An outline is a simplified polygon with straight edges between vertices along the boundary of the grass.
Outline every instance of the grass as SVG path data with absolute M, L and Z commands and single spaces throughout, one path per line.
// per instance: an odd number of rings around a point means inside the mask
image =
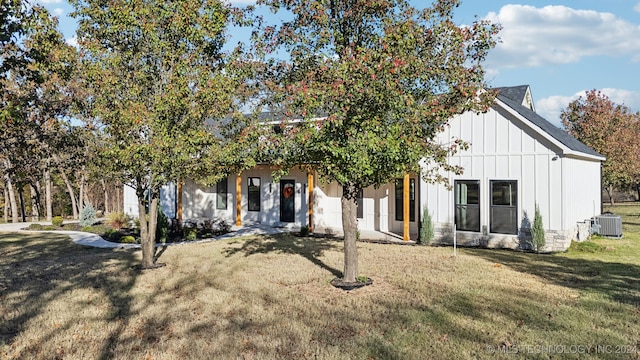
M 594 239 L 599 251 L 571 250 L 567 253 L 548 255 L 478 249 L 460 249 L 455 259 L 450 247 L 416 247 L 359 243 L 360 274 L 372 278 L 374 284 L 348 293 L 328 285 L 341 271 L 343 258 L 341 241 L 286 235 L 244 238 L 163 248 L 158 256 L 167 266 L 156 270 L 140 272 L 133 269 L 140 260 L 140 251 L 95 249 L 77 246 L 61 235 L 25 234 L 0 234 L 0 359 L 272 359 L 375 359 L 582 358 L 588 351 L 593 358 L 640 359 L 640 225 L 632 225 L 634 212 L 640 214 L 640 206 L 623 215 L 625 234 L 623 239 Z

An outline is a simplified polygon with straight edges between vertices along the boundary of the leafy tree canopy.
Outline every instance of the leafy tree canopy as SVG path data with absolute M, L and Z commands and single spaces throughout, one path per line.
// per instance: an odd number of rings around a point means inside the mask
M 436 138 L 452 116 L 468 111 L 487 111 L 494 95 L 485 91 L 483 60 L 494 45 L 499 26 L 485 21 L 477 21 L 467 26 L 459 26 L 453 22 L 453 13 L 460 1 L 438 0 L 426 9 L 417 9 L 405 0 L 350 0 L 344 1 L 260 0 L 257 4 L 269 6 L 274 12 L 284 10 L 293 13 L 293 19 L 280 25 L 259 24 L 254 47 L 270 66 L 264 84 L 268 96 L 265 104 L 271 109 L 280 109 L 287 117 L 283 123 L 284 135 L 271 141 L 281 146 L 287 142 L 279 160 L 285 169 L 296 164 L 312 164 L 323 178 L 338 182 L 343 188 L 343 226 L 345 233 L 345 249 L 354 249 L 356 225 L 355 198 L 360 189 L 373 185 L 379 186 L 412 171 L 422 174 L 428 181 L 445 181 L 440 170 L 461 171 L 447 163 L 446 157 L 465 144 L 456 139 L 441 145 Z M 345 279 L 355 281 L 354 266 L 346 266 Z M 419 164 L 423 158 L 428 162 L 427 171 L 421 171 Z M 345 250 L 345 265 L 354 258 L 346 255 L 353 250 Z M 293 126 L 286 120 L 304 119 Z M 277 59 L 278 54 L 285 54 L 284 59 Z
M 596 90 L 587 91 L 585 96 L 572 101 L 561 114 L 562 123 L 566 130 L 572 135 L 607 158 L 602 166 L 602 182 L 605 187 L 623 188 L 635 183 L 640 173 L 640 114 L 634 114 L 625 106 L 614 103 L 604 94 Z

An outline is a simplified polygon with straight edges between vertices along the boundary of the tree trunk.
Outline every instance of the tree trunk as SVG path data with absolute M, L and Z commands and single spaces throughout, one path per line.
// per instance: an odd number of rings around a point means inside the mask
M 158 197 L 152 195 L 149 212 L 147 221 L 147 216 L 144 201 L 144 190 L 138 189 L 137 193 L 140 223 L 140 235 L 142 251 L 142 268 L 146 269 L 155 267 L 154 254 L 155 256 L 155 232 L 157 217 Z
M 45 193 L 46 220 L 47 221 L 51 221 L 53 216 L 52 191 L 52 182 L 50 174 L 49 165 L 49 161 L 45 170 L 44 171 Z
M 344 191 L 341 201 L 342 207 L 342 221 L 344 236 L 344 263 L 343 282 L 347 283 L 356 282 L 358 270 L 357 237 L 357 206 L 355 196 L 348 196 L 348 191 Z
M 78 208 L 74 190 L 72 185 L 61 166 L 59 166 L 59 170 L 62 178 L 67 188 L 67 191 L 70 197 L 72 205 L 72 209 L 73 217 L 74 219 L 78 219 Z
M 21 220 L 22 222 L 26 222 L 26 214 L 25 207 L 24 194 L 24 190 L 22 185 L 18 185 L 18 191 L 20 203 L 20 208 Z
M 84 172 L 82 169 L 81 174 L 79 181 L 79 186 L 78 207 L 78 213 L 81 214 L 83 210 L 85 201 L 84 201 L 86 196 L 85 191 L 85 185 Z
M 6 183 L 5 184 L 3 187 L 4 191 L 4 213 L 3 211 L 4 218 L 4 222 L 7 223 L 8 223 L 9 208 L 9 196 Z
M 614 203 L 613 190 L 614 190 L 612 185 L 610 185 L 607 187 L 607 191 L 610 201 L 610 205 L 612 205 L 613 207 Z
M 39 221 L 40 219 L 40 206 L 39 195 L 37 190 L 34 185 L 30 185 L 31 193 L 31 204 L 32 208 L 31 221 Z
M 109 196 L 108 191 L 105 180 L 103 179 L 101 179 L 101 183 L 104 196 L 104 206 L 103 211 L 104 209 L 104 214 L 107 214 L 109 211 Z
M 11 212 L 12 220 L 13 224 L 19 222 L 17 203 L 14 188 L 11 177 L 8 171 L 10 169 L 11 165 L 8 159 L 4 159 L 4 165 L 6 170 L 5 175 L 5 181 L 7 192 L 8 190 Z

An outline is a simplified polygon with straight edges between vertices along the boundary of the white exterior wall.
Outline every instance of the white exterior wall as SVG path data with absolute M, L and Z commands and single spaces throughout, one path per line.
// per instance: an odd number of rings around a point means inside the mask
M 403 221 L 395 221 L 395 184 L 387 184 L 377 189 L 371 186 L 363 190 L 363 197 L 362 201 L 363 211 L 363 217 L 358 219 L 358 228 L 361 230 L 373 230 L 385 232 L 391 232 L 402 233 L 403 229 Z M 340 186 L 334 182 L 329 183 L 320 183 L 315 192 L 315 202 L 316 226 L 324 228 L 342 229 L 341 206 L 341 201 L 342 191 Z M 417 234 L 420 217 L 419 208 L 420 208 L 419 185 L 420 180 L 414 175 L 410 176 L 415 180 L 416 193 L 415 206 L 415 221 L 410 221 L 410 233 Z
M 242 191 L 241 206 L 241 219 L 243 224 L 260 223 L 270 225 L 286 225 L 280 223 L 280 183 L 274 182 L 271 168 L 267 166 L 260 166 L 246 171 L 241 174 L 241 187 Z M 205 187 L 188 180 L 183 183 L 183 219 L 196 218 L 221 218 L 231 223 L 235 223 L 236 209 L 236 175 L 230 175 L 227 180 L 227 209 L 216 209 L 216 186 Z M 287 175 L 282 176 L 281 180 L 295 180 L 295 219 L 293 226 L 307 226 L 307 220 L 308 204 L 307 173 L 293 168 Z M 260 177 L 260 211 L 247 211 L 248 199 L 248 177 Z
M 161 187 L 160 194 L 159 204 L 165 215 L 169 218 L 175 218 L 176 212 L 176 199 L 175 195 L 176 188 L 172 182 Z M 137 218 L 139 214 L 138 205 L 138 201 L 135 189 L 125 184 L 123 190 L 124 213 L 132 217 Z
M 450 185 L 454 185 L 454 180 L 480 180 L 480 233 L 470 232 L 458 232 L 458 239 L 464 245 L 517 248 L 522 247 L 523 238 L 516 235 L 490 234 L 490 180 L 517 180 L 518 223 L 520 228 L 526 215 L 532 224 L 537 203 L 539 207 L 544 226 L 552 236 L 576 232 L 577 223 L 592 216 L 593 203 L 600 203 L 600 161 L 577 159 L 562 156 L 562 149 L 543 138 L 523 124 L 521 120 L 505 112 L 499 112 L 492 108 L 485 114 L 466 113 L 451 120 L 450 126 L 438 139 L 443 143 L 448 143 L 458 138 L 471 142 L 470 148 L 451 157 L 448 163 L 464 167 L 463 175 L 449 175 Z M 422 183 L 421 205 L 426 205 L 432 216 L 432 220 L 444 242 L 450 242 L 454 219 L 454 190 L 449 191 L 442 185 Z M 557 250 L 570 243 L 556 244 L 548 240 L 550 250 Z

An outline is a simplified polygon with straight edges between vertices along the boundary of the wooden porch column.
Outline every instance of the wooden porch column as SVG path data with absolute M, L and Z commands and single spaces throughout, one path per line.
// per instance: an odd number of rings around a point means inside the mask
M 236 183 L 236 218 L 235 225 L 237 226 L 241 226 L 242 224 L 241 217 L 241 213 L 242 185 L 242 179 L 241 174 L 237 174 Z
M 410 178 L 408 173 L 404 174 L 403 189 L 403 240 L 407 242 L 410 238 L 410 196 L 409 198 L 410 192 Z
M 313 192 L 314 186 L 314 182 L 313 173 L 312 171 L 308 173 L 308 227 L 310 232 L 314 232 L 314 210 L 313 212 L 314 204 L 314 197 L 313 199 L 314 194 Z
M 183 183 L 182 178 L 178 178 L 177 189 L 177 206 L 176 217 L 179 223 L 183 222 L 182 221 L 183 215 Z

